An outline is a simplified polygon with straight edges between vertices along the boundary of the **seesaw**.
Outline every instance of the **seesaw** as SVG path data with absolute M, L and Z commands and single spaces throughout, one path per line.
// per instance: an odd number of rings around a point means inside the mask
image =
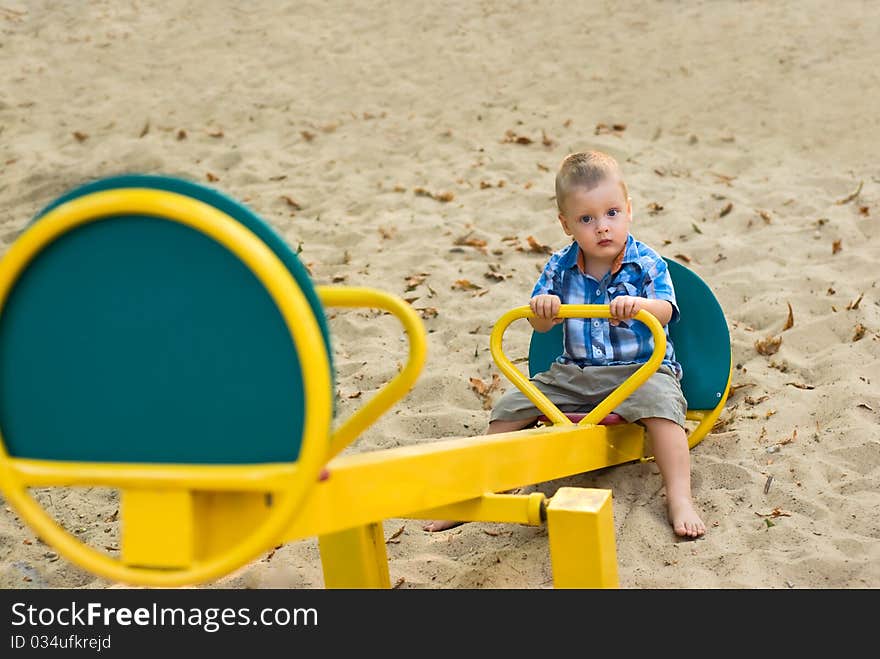
M 656 346 L 651 360 L 588 415 L 574 423 L 533 387 L 502 351 L 502 338 L 510 322 L 528 316 L 528 306 L 511 310 L 494 325 L 490 348 L 500 370 L 544 411 L 549 425 L 514 433 L 449 439 L 346 456 L 339 453 L 412 388 L 427 357 L 422 320 L 404 300 L 374 289 L 314 286 L 296 255 L 269 226 L 244 205 L 211 188 L 177 178 L 135 175 L 102 179 L 70 191 L 42 210 L 0 260 L 0 491 L 37 535 L 70 561 L 106 579 L 126 584 L 168 588 L 203 583 L 233 572 L 278 544 L 317 536 L 326 587 L 391 587 L 381 521 L 391 518 L 439 518 L 546 525 L 555 587 L 618 587 L 611 491 L 563 487 L 552 496 L 495 493 L 646 458 L 644 431 L 636 424 L 601 425 L 602 419 L 660 366 L 666 340 L 662 326 L 644 311 L 636 317 L 650 327 Z M 669 261 L 683 320 L 669 329 L 686 374 L 682 382 L 695 426 L 688 435 L 691 448 L 708 433 L 726 403 L 731 371 L 730 341 L 724 316 L 710 289 L 691 270 Z M 406 330 L 410 351 L 404 368 L 346 420 L 334 420 L 332 345 L 323 307 L 368 307 L 391 312 Z M 35 487 L 107 486 L 120 490 L 119 556 L 87 545 L 51 517 L 30 492 Z M 530 374 L 542 369 L 562 350 L 560 329 L 533 337 L 529 357 Z M 564 306 L 561 314 L 608 318 L 608 306 Z

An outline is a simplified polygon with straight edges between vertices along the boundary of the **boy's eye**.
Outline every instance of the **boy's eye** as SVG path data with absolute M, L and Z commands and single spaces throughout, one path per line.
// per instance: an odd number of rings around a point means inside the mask
M 611 208 L 613 209 L 609 209 L 608 213 L 607 213 L 609 217 L 615 217 L 621 212 L 617 209 Z
M 585 216 L 581 216 L 580 221 L 583 223 L 588 223 L 593 220 L 592 216 L 588 215 L 583 215 Z

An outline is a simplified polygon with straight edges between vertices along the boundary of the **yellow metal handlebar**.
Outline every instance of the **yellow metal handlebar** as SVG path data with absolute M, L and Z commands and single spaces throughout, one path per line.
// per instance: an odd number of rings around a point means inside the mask
M 407 334 L 410 348 L 407 362 L 404 368 L 359 409 L 333 432 L 327 456 L 328 461 L 339 453 L 395 403 L 406 395 L 418 378 L 426 359 L 427 343 L 425 330 L 421 319 L 412 307 L 400 298 L 378 290 L 368 288 L 319 286 L 315 288 L 323 305 L 339 307 L 363 307 L 384 309 L 398 318 Z
M 496 323 L 490 337 L 490 347 L 492 356 L 499 369 L 521 391 L 556 425 L 573 425 L 561 411 L 516 368 L 503 352 L 502 343 L 504 332 L 515 319 L 535 317 L 529 306 L 521 306 L 506 312 Z M 662 326 L 655 316 L 644 310 L 641 310 L 633 317 L 648 326 L 654 339 L 654 350 L 649 360 L 644 364 L 579 422 L 580 425 L 595 424 L 602 419 L 646 381 L 659 368 L 665 354 L 666 346 L 666 337 Z M 610 309 L 608 305 L 561 305 L 558 318 L 611 318 Z

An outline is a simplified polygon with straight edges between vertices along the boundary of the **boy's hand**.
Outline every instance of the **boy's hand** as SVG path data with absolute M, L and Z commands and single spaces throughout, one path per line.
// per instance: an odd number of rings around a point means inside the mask
M 612 299 L 610 303 L 610 313 L 611 317 L 610 324 L 617 326 L 620 320 L 626 320 L 631 319 L 643 308 L 643 304 L 646 300 L 643 298 L 633 296 L 623 295 Z
M 561 304 L 561 300 L 558 296 L 550 294 L 542 294 L 531 298 L 529 305 L 532 311 L 538 319 L 548 321 L 552 320 L 554 325 L 564 321 L 560 318 L 556 318 L 559 312 Z

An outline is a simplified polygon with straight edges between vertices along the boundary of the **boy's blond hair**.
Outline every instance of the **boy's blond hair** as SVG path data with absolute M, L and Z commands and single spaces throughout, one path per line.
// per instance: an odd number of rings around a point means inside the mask
M 628 191 L 619 166 L 616 160 L 611 156 L 605 153 L 597 151 L 571 153 L 564 158 L 557 173 L 555 182 L 556 202 L 560 213 L 564 213 L 564 201 L 572 188 L 580 186 L 590 190 L 607 178 L 614 177 L 620 182 L 625 198 L 628 198 Z

